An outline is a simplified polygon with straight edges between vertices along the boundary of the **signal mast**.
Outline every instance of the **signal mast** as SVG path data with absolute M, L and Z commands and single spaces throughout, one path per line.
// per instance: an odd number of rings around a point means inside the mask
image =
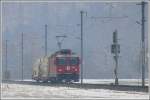
M 120 50 L 120 46 L 118 42 L 118 33 L 116 29 L 113 33 L 113 44 L 111 46 L 111 53 L 114 54 L 115 66 L 114 72 L 115 76 L 115 85 L 118 85 L 119 84 L 118 79 L 118 61 Z

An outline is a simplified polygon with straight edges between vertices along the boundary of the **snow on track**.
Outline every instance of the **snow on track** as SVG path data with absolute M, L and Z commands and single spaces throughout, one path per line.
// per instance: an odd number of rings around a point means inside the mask
M 120 91 L 105 89 L 87 89 L 73 88 L 69 87 L 45 86 L 30 85 L 20 84 L 9 84 L 4 83 L 3 85 L 2 83 L 2 98 L 48 98 L 46 99 L 61 98 L 93 98 L 98 99 L 96 98 L 109 99 L 117 99 L 115 98 L 124 99 L 149 99 L 148 93 L 144 92 L 126 91 Z

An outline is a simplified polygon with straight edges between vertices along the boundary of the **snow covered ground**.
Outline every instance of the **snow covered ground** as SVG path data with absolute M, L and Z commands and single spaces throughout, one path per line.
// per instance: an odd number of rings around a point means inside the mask
M 115 80 L 113 79 L 83 79 L 83 83 L 96 84 L 106 84 L 115 83 Z M 142 84 L 142 83 L 141 79 L 119 79 L 119 84 L 122 85 L 126 85 L 137 86 L 141 86 Z M 145 85 L 148 86 L 148 79 L 145 79 Z
M 16 99 L 23 98 L 46 98 L 50 99 L 59 98 L 71 99 L 72 98 L 86 98 L 103 99 L 149 99 L 148 93 L 144 92 L 126 91 L 120 91 L 105 89 L 84 89 L 67 87 L 53 86 L 47 86 L 33 85 L 17 84 L 13 84 L 3 83 L 2 86 L 2 98 L 18 98 Z

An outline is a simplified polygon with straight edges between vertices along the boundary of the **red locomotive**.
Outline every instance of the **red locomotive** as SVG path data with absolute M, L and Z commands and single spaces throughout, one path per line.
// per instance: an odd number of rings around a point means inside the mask
M 70 50 L 68 49 L 63 49 L 61 50 L 56 52 L 50 56 L 49 57 L 45 57 L 40 59 L 35 63 L 33 67 L 33 71 L 32 78 L 37 81 L 41 81 L 46 82 L 50 81 L 53 82 L 73 82 L 71 81 L 77 82 L 79 81 L 80 63 L 79 56 L 78 56 Z

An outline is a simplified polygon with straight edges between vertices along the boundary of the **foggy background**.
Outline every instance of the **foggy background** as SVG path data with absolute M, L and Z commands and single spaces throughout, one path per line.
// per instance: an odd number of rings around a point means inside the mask
M 67 38 L 64 39 L 62 46 L 62 48 L 66 48 L 71 49 L 75 52 L 80 56 L 80 39 L 76 39 L 80 37 L 80 11 L 82 10 L 86 12 L 83 18 L 83 30 L 84 52 L 83 68 L 84 78 L 94 78 L 105 79 L 114 78 L 114 61 L 113 56 L 111 53 L 112 36 L 114 31 L 117 29 L 118 31 L 119 44 L 121 49 L 120 54 L 118 72 L 118 78 L 141 78 L 141 25 L 136 23 L 136 21 L 141 22 L 141 6 L 136 4 L 138 2 L 120 3 L 104 3 L 100 2 L 90 3 L 76 2 L 68 3 L 58 3 L 54 2 L 44 3 L 33 2 L 27 3 L 3 2 L 2 9 L 2 57 L 2 72 L 6 71 L 5 66 L 5 53 L 6 49 L 5 44 L 5 40 L 8 40 L 8 69 L 11 75 L 10 79 L 21 79 L 21 33 L 25 34 L 24 35 L 24 78 L 31 79 L 32 71 L 32 66 L 35 61 L 39 58 L 44 56 L 44 50 L 45 42 L 44 38 L 45 34 L 45 30 L 44 25 L 47 24 L 48 26 L 48 55 L 55 52 L 58 48 L 56 38 L 57 35 L 67 35 Z M 147 22 L 146 20 L 145 40 L 147 45 Z M 146 78 L 147 76 L 148 69 L 146 65 Z M 145 11 L 147 20 L 147 5 Z M 106 17 L 115 17 L 113 18 L 104 18 Z M 119 17 L 121 18 L 114 18 Z

